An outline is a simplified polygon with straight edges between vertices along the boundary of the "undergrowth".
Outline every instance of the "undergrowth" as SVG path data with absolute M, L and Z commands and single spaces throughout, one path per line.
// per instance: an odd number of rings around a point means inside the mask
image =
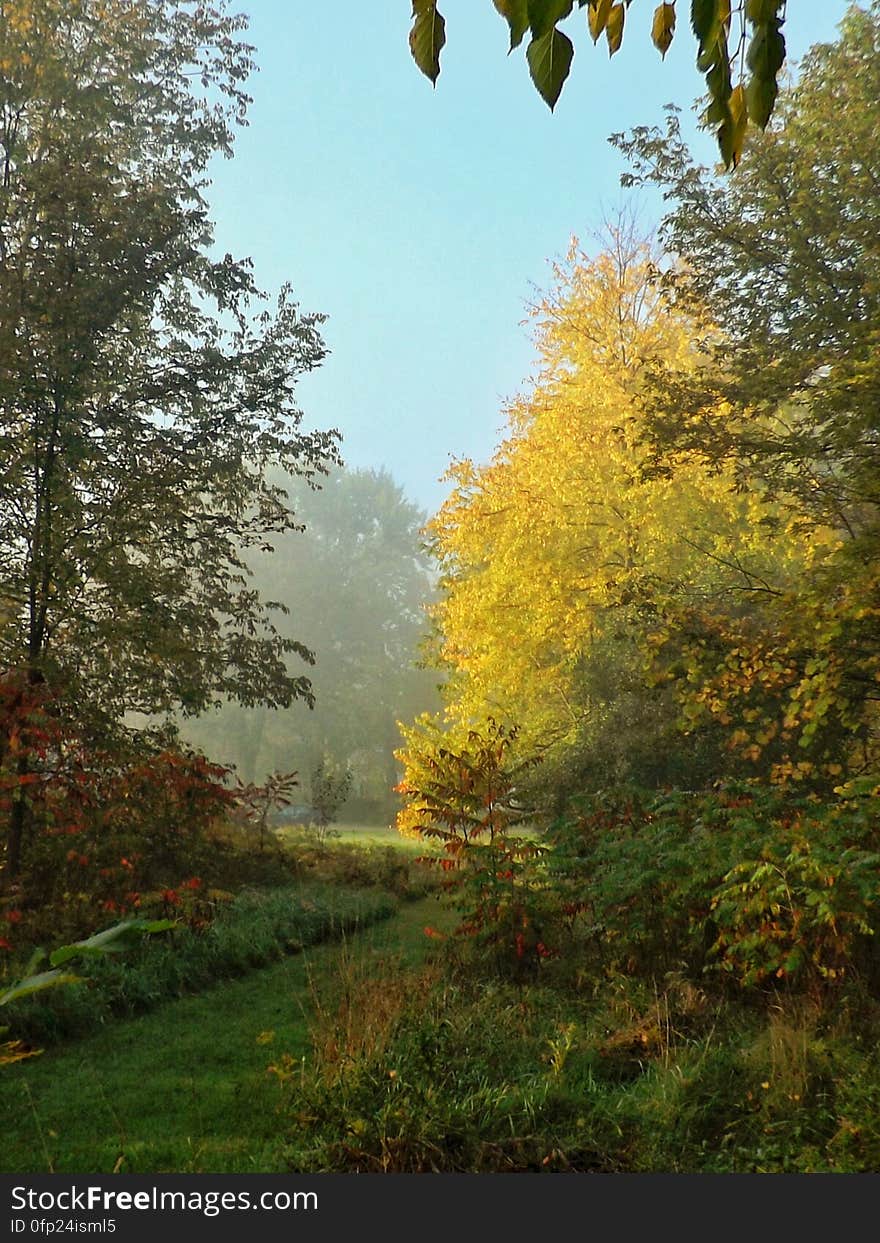
M 366 1172 L 851 1172 L 875 1170 L 880 1162 L 880 1063 L 877 1015 L 855 1023 L 844 1005 L 831 1018 L 802 999 L 779 997 L 764 1011 L 714 1000 L 681 977 L 670 977 L 660 990 L 623 978 L 592 996 L 579 996 L 541 984 L 526 987 L 451 979 L 435 966 L 370 974 L 353 962 L 344 964 L 335 989 L 316 999 L 310 1058 L 276 1058 L 271 1067 L 287 1098 L 288 1162 L 294 1170 Z
M 144 944 L 120 959 L 103 958 L 90 961 L 87 978 L 81 983 L 11 1004 L 3 1014 L 15 1036 L 41 1045 L 91 1030 L 115 1016 L 139 1014 L 166 1000 L 207 988 L 221 980 L 237 976 L 341 933 L 391 916 L 398 907 L 394 896 L 378 889 L 358 890 L 314 883 L 277 890 L 246 890 L 218 908 L 212 923 L 206 928 L 179 927 L 159 940 Z

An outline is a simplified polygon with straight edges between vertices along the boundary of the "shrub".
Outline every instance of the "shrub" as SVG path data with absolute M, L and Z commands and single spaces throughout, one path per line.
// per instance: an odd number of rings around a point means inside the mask
M 694 976 L 719 968 L 746 987 L 774 979 L 792 986 L 830 986 L 857 968 L 873 971 L 870 942 L 880 900 L 877 801 L 856 798 L 827 803 L 748 786 L 734 786 L 708 794 L 620 792 L 583 801 L 578 816 L 555 825 L 547 868 L 563 914 L 571 917 L 585 949 L 600 968 L 658 976 L 683 966 Z
M 550 953 L 543 928 L 553 900 L 535 863 L 545 851 L 541 844 L 515 831 L 527 813 L 516 804 L 516 783 L 537 761 L 531 758 L 517 760 L 512 752 L 518 731 L 489 719 L 482 728 L 472 728 L 461 742 L 449 741 L 424 721 L 406 732 L 408 751 L 401 753 L 407 772 L 399 788 L 407 802 L 397 821 L 402 831 L 441 844 L 442 855 L 425 861 L 444 872 L 446 885 L 462 918 L 454 935 L 462 942 L 470 941 L 474 959 L 502 974 L 522 979 L 535 972 Z

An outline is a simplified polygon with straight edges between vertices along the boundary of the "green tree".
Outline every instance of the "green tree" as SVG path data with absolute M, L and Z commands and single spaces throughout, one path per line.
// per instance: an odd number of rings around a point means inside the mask
M 811 533 L 831 528 L 840 544 L 819 572 L 775 597 L 754 583 L 756 607 L 734 625 L 709 614 L 687 621 L 681 669 L 698 689 L 695 711 L 725 717 L 743 749 L 753 755 L 772 742 L 792 749 L 780 758 L 779 774 L 836 780 L 842 765 L 860 768 L 877 764 L 880 588 L 880 251 L 880 3 L 850 10 L 834 43 L 813 47 L 795 84 L 784 91 L 774 126 L 750 139 L 749 156 L 735 178 L 720 180 L 691 161 L 672 113 L 664 131 L 643 128 L 615 140 L 633 163 L 629 182 L 658 185 L 671 206 L 663 227 L 664 242 L 678 260 L 662 278 L 669 295 L 682 310 L 706 306 L 715 328 L 704 336 L 703 364 L 685 371 L 669 359 L 656 358 L 646 399 L 655 470 L 662 475 L 677 461 L 699 458 L 712 470 L 734 470 L 741 486 L 784 504 Z
M 220 695 L 283 704 L 311 694 L 307 678 L 287 671 L 285 655 L 311 656 L 301 643 L 281 635 L 248 579 L 245 555 L 293 522 L 281 490 L 265 481 L 269 465 L 312 476 L 335 456 L 336 432 L 304 433 L 295 397 L 295 380 L 321 362 L 320 316 L 301 314 L 286 287 L 271 310 L 255 285 L 248 262 L 212 258 L 205 171 L 215 154 L 231 155 L 234 127 L 244 120 L 252 49 L 240 38 L 245 19 L 229 16 L 222 5 L 116 0 L 6 0 L 0 7 L 0 514 L 0 598 L 7 610 L 0 632 L 1 664 L 51 688 L 54 710 L 105 732 L 127 712 L 199 711 Z M 7 867 L 15 873 L 27 816 L 21 791 L 12 806 Z M 23 782 L 31 759 L 21 749 L 15 764 Z
M 310 783 L 312 804 L 316 814 L 314 828 L 319 840 L 322 844 L 326 841 L 331 826 L 336 820 L 351 791 L 353 776 L 351 769 L 347 768 L 338 769 L 325 759 L 321 759 L 312 771 Z
M 785 59 L 784 21 L 786 5 L 783 0 L 691 0 L 690 23 L 697 45 L 697 66 L 705 75 L 709 102 L 703 119 L 716 135 L 725 165 L 737 164 L 749 122 L 763 128 L 771 117 L 778 93 L 778 78 Z M 555 107 L 573 63 L 575 45 L 559 24 L 578 13 L 584 39 L 589 34 L 595 44 L 604 33 L 610 56 L 621 48 L 630 0 L 491 0 L 509 27 L 511 52 L 529 35 L 526 57 L 533 84 L 551 109 Z M 436 0 L 413 0 L 410 48 L 416 64 L 435 84 L 440 71 L 440 55 L 446 41 L 445 22 Z M 676 4 L 663 1 L 654 9 L 650 35 L 657 50 L 665 57 L 676 29 Z
M 877 525 L 878 489 L 877 401 L 880 330 L 880 158 L 876 138 L 880 124 L 880 5 L 874 0 L 869 10 L 851 9 L 835 43 L 813 47 L 804 60 L 798 82 L 784 91 L 775 126 L 751 140 L 749 160 L 735 178 L 720 179 L 691 161 L 673 111 L 663 132 L 643 127 L 614 139 L 634 167 L 624 183 L 657 185 L 672 206 L 661 228 L 664 245 L 680 262 L 664 278 L 668 290 L 681 307 L 706 307 L 717 330 L 706 342 L 705 365 L 685 376 L 667 365 L 660 368 L 653 405 L 659 447 L 702 452 L 713 461 L 735 460 L 745 476 L 762 479 L 775 493 L 796 494 L 799 506 L 855 536 Z
M 315 699 L 313 712 L 299 704 L 284 712 L 230 705 L 185 724 L 185 733 L 213 754 L 235 763 L 248 781 L 274 768 L 294 767 L 306 775 L 327 757 L 353 773 L 352 796 L 387 804 L 398 778 L 393 753 L 399 742 L 397 721 L 435 706 L 437 674 L 418 667 L 420 643 L 427 626 L 425 606 L 432 596 L 431 565 L 420 534 L 427 516 L 408 500 L 386 470 L 335 470 L 319 492 L 300 482 L 288 480 L 289 501 L 305 531 L 273 539 L 274 550 L 253 559 L 254 581 L 263 592 L 291 610 L 286 624 L 304 639 L 317 658 L 311 681 Z

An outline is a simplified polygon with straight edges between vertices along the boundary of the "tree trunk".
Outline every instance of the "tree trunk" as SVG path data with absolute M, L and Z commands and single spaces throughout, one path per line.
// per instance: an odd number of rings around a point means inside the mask
M 18 877 L 21 867 L 21 857 L 27 819 L 27 807 L 24 796 L 24 787 L 20 780 L 29 773 L 28 756 L 24 755 L 19 758 L 16 767 L 16 771 L 20 784 L 14 795 L 10 817 L 7 841 L 5 879 L 7 885 L 13 883 Z

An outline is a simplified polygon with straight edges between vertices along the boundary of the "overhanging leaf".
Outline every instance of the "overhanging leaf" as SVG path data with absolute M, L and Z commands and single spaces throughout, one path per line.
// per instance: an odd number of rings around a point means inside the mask
M 778 92 L 777 76 L 785 60 L 785 41 L 781 28 L 781 22 L 775 20 L 770 24 L 757 27 L 750 43 L 746 59 L 752 75 L 745 91 L 749 118 L 762 129 L 766 126 L 772 113 Z
M 534 39 L 539 39 L 545 35 L 562 20 L 571 13 L 573 6 L 573 0 L 527 0 L 528 20 Z
M 573 45 L 568 37 L 554 27 L 539 39 L 532 39 L 527 50 L 527 59 L 532 79 L 541 96 L 552 110 L 557 102 L 565 81 L 569 73 L 574 53 Z
M 623 4 L 614 4 L 611 9 L 608 18 L 605 31 L 609 49 L 609 55 L 613 56 L 619 49 L 622 43 L 625 20 L 625 9 Z
M 660 52 L 664 58 L 673 39 L 676 19 L 675 6 L 669 3 L 661 3 L 655 10 L 652 27 L 652 41 Z
M 510 30 L 510 51 L 520 44 L 526 32 L 529 28 L 528 0 L 493 0 L 495 8 L 506 20 Z
M 782 6 L 782 0 L 746 0 L 745 11 L 747 19 L 756 25 L 767 24 L 774 20 Z
M 445 43 L 445 20 L 436 8 L 436 0 L 413 0 L 413 25 L 410 32 L 409 43 L 414 60 L 421 71 L 435 84 L 440 71 L 440 53 Z
M 587 16 L 589 30 L 595 44 L 605 29 L 612 6 L 614 0 L 591 0 L 588 9 Z
M 757 27 L 750 42 L 746 58 L 748 66 L 755 76 L 767 80 L 775 78 L 784 63 L 785 55 L 785 40 L 782 34 L 782 23 L 777 20 L 771 23 Z
M 731 93 L 729 104 L 729 124 L 724 124 L 719 135 L 719 144 L 726 167 L 738 165 L 741 155 L 748 122 L 748 114 L 744 88 L 740 83 Z
M 702 50 L 714 43 L 718 36 L 720 29 L 718 9 L 718 0 L 692 0 L 691 7 L 691 26 Z
M 772 113 L 779 89 L 774 79 L 768 79 L 752 77 L 747 85 L 745 94 L 749 119 L 761 128 L 766 126 Z

